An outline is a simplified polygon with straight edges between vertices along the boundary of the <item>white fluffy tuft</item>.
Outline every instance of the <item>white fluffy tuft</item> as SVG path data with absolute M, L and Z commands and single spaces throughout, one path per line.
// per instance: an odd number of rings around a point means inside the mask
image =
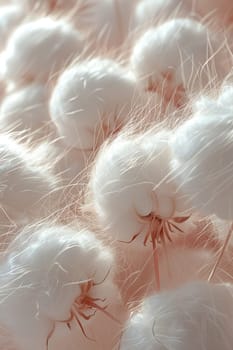
M 221 97 L 218 102 L 212 101 L 208 99 L 203 99 L 197 106 L 196 111 L 193 117 L 178 128 L 172 140 L 172 146 L 174 154 L 174 170 L 178 185 L 186 192 L 195 207 L 208 215 L 215 214 L 222 219 L 233 220 L 232 178 L 233 166 L 233 113 L 232 108 L 227 105 L 224 106 L 220 103 Z
M 96 160 L 93 171 L 91 175 L 90 188 L 94 207 L 102 223 L 119 239 L 126 241 L 132 239 L 132 236 L 142 229 L 142 224 L 138 219 L 137 215 L 147 216 L 153 212 L 161 217 L 168 218 L 184 210 L 174 183 L 169 177 L 171 156 L 168 141 L 171 133 L 162 130 L 159 134 L 150 134 L 133 138 L 129 138 L 119 137 L 111 143 L 103 148 Z
M 200 88 L 204 88 L 216 75 L 221 78 L 227 73 L 223 67 L 223 53 L 220 49 L 220 43 L 213 33 L 209 32 L 206 27 L 197 21 L 185 18 L 186 19 L 172 19 L 157 27 L 148 29 L 136 43 L 131 58 L 131 62 L 132 68 L 146 90 L 153 91 L 158 91 L 169 100 L 173 97 L 178 99 L 183 100 L 186 93 L 198 92 Z M 178 96 L 172 96 L 176 93 Z
M 35 83 L 27 86 L 13 93 L 6 96 L 2 103 L 0 113 L 0 118 L 1 128 L 10 130 L 12 129 L 19 131 L 24 131 L 26 130 L 32 133 L 37 131 L 41 131 L 41 134 L 49 129 L 44 127 L 50 123 L 50 117 L 48 107 L 48 92 L 45 86 Z
M 136 84 L 136 79 L 125 69 L 112 60 L 96 58 L 89 61 L 84 61 L 72 67 L 64 72 L 58 81 L 51 98 L 50 105 L 51 117 L 57 127 L 60 135 L 64 138 L 64 142 L 69 146 L 82 149 L 90 149 L 94 148 L 103 142 L 106 138 L 129 120 L 130 112 L 136 100 L 137 104 L 140 99 Z
M 224 284 L 214 285 L 202 282 L 194 282 L 171 292 L 166 292 L 156 295 L 150 297 L 144 301 L 140 311 L 133 316 L 126 327 L 122 340 L 120 350 L 141 350 L 145 349 L 150 350 L 194 350 L 198 349 L 213 350 L 230 350 L 232 347 L 233 338 L 231 325 L 233 320 L 233 290 L 231 285 Z
M 24 81 L 33 81 L 31 80 L 47 81 L 55 76 L 77 55 L 79 55 L 83 48 L 83 44 L 81 36 L 70 24 L 62 20 L 56 21 L 49 17 L 45 17 L 34 21 L 26 23 L 18 27 L 11 37 L 6 48 L 4 60 L 5 60 L 5 76 L 17 83 Z
M 7 135 L 1 134 L 0 137 L 0 157 L 1 161 L 0 166 L 0 202 L 3 213 L 7 212 L 9 216 L 13 219 L 20 217 L 27 217 L 34 213 L 33 215 L 39 214 L 40 210 L 49 210 L 49 207 L 44 207 L 42 204 L 53 190 L 54 191 L 57 183 L 57 179 L 51 172 L 48 165 L 46 169 L 45 160 L 40 165 L 40 156 L 38 151 L 30 151 L 25 147 Z
M 18 4 L 9 4 L 11 5 L 1 6 L 0 9 L 1 14 L 0 21 L 0 33 L 1 37 L 0 48 L 3 49 L 9 37 L 12 32 L 20 23 L 23 19 L 25 15 L 24 11 L 20 5 Z
M 46 342 L 54 322 L 64 322 L 70 318 L 72 305 L 81 292 L 80 283 L 90 280 L 96 283 L 90 291 L 92 298 L 98 297 L 100 287 L 104 299 L 104 286 L 99 284 L 109 283 L 111 279 L 110 271 L 113 266 L 113 257 L 111 251 L 103 246 L 101 242 L 96 239 L 93 233 L 85 229 L 77 230 L 62 226 L 45 224 L 40 227 L 28 229 L 22 233 L 10 249 L 8 258 L 1 267 L 1 290 L 0 316 L 1 322 L 15 337 L 21 349 L 30 350 L 35 343 L 36 349 L 46 349 Z

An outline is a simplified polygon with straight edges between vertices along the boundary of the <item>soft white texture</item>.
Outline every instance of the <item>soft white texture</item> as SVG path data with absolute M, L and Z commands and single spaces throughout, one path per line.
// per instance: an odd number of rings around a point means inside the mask
M 47 81 L 52 78 L 67 66 L 68 63 L 75 57 L 80 54 L 83 47 L 82 39 L 79 33 L 68 23 L 61 20 L 57 21 L 48 17 L 44 17 L 31 22 L 25 23 L 18 27 L 11 37 L 6 48 L 5 55 L 5 76 L 15 82 L 30 81 L 32 80 Z
M 203 99 L 197 104 L 195 113 L 193 117 L 178 128 L 175 133 L 172 140 L 172 145 L 174 156 L 174 171 L 178 186 L 182 188 L 187 194 L 192 202 L 194 207 L 207 215 L 216 214 L 220 219 L 233 220 L 233 199 L 232 195 L 233 185 L 233 177 L 232 179 L 233 168 L 233 110 L 226 105 L 222 106 L 220 102 L 216 102 L 209 99 Z
M 0 115 L 0 119 L 1 129 L 13 129 L 18 131 L 22 131 L 26 130 L 32 132 L 38 131 L 45 132 L 45 126 L 49 124 L 50 118 L 48 107 L 48 92 L 45 86 L 38 84 L 34 83 L 27 86 L 13 93 L 8 95 L 3 101 L 1 106 Z
M 81 292 L 80 283 L 91 280 L 97 284 L 103 282 L 100 286 L 93 286 L 90 292 L 91 297 L 99 297 L 99 288 L 102 292 L 101 298 L 105 298 L 103 285 L 112 279 L 108 274 L 113 265 L 113 257 L 111 251 L 103 246 L 101 242 L 96 239 L 93 233 L 85 229 L 79 230 L 47 223 L 36 228 L 30 228 L 21 234 L 10 250 L 9 258 L 2 264 L 0 273 L 1 285 L 0 321 L 13 334 L 21 350 L 30 350 L 34 348 L 42 350 L 46 349 L 46 340 L 54 322 L 65 321 L 69 319 L 72 305 Z
M 182 90 L 182 87 L 189 92 L 199 91 L 200 87 L 205 87 L 208 82 L 215 77 L 215 72 L 220 78 L 226 73 L 221 64 L 223 54 L 219 48 L 220 43 L 212 33 L 208 32 L 207 28 L 199 22 L 189 19 L 172 19 L 157 27 L 147 30 L 136 43 L 132 53 L 131 60 L 132 68 L 136 75 L 141 81 L 145 89 L 152 90 L 159 89 L 161 94 L 168 94 L 168 98 L 178 88 Z M 216 66 L 212 73 L 211 69 L 211 65 Z M 168 76 L 168 81 L 165 80 Z M 205 63 L 209 60 L 208 64 Z
M 88 61 L 84 61 L 75 65 L 63 73 L 58 81 L 51 98 L 50 107 L 51 117 L 57 128 L 60 136 L 64 137 L 64 142 L 69 146 L 82 149 L 90 149 L 94 148 L 103 142 L 106 138 L 129 120 L 131 110 L 140 99 L 134 76 L 130 75 L 128 71 L 113 60 L 96 58 Z
M 111 234 L 124 241 L 129 241 L 138 232 L 148 229 L 149 222 L 143 226 L 136 214 L 146 216 L 153 212 L 161 217 L 167 218 L 177 216 L 184 210 L 181 198 L 181 194 L 177 192 L 176 186 L 169 176 L 171 170 L 170 166 L 171 156 L 169 145 L 169 140 L 170 134 L 166 131 L 162 131 L 157 134 L 148 134 L 141 136 L 132 138 L 128 137 L 119 137 L 111 143 L 106 145 L 99 154 L 94 165 L 89 186 L 92 203 L 97 213 L 102 224 L 108 229 Z
M 139 312 L 133 315 L 126 326 L 122 339 L 120 350 L 165 350 L 195 350 L 199 349 L 212 350 L 231 350 L 233 341 L 232 327 L 233 315 L 233 292 L 232 285 L 225 284 L 213 285 L 207 283 L 195 282 L 186 285 L 176 290 L 155 295 L 145 299 Z
M 164 21 L 170 18 L 188 16 L 190 12 L 192 7 L 191 5 L 191 1 L 187 0 L 141 0 L 136 7 L 134 17 L 134 24 L 139 27 L 149 25 L 153 23 L 161 23 L 161 20 Z
M 57 183 L 57 178 L 52 175 L 50 167 L 41 156 L 40 152 L 28 150 L 23 145 L 18 143 L 11 137 L 7 135 L 1 134 L 0 139 L 0 206 L 14 219 L 19 216 L 22 218 L 27 217 L 35 211 L 45 210 L 43 203 L 49 195 L 54 190 Z M 50 210 L 47 206 L 46 210 Z
M 19 4 L 11 4 L 9 5 L 1 6 L 0 9 L 1 16 L 0 17 L 0 37 L 1 35 L 0 49 L 4 48 L 9 37 L 12 32 L 20 23 L 23 19 L 25 15 L 25 14 L 22 8 Z

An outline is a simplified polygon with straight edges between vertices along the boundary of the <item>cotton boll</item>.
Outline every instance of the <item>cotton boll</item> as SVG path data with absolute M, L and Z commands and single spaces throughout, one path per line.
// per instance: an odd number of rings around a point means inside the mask
M 6 48 L 5 55 L 5 76 L 16 83 L 35 80 L 45 82 L 56 76 L 75 56 L 79 55 L 83 47 L 82 38 L 80 34 L 67 23 L 61 20 L 57 21 L 49 17 L 45 17 L 34 21 L 26 23 L 18 27 L 11 37 Z
M 10 254 L 7 260 L 1 268 L 1 294 L 3 298 L 0 306 L 1 312 L 1 323 L 13 333 L 20 347 L 25 350 L 30 349 L 33 343 L 40 344 L 40 349 L 47 349 L 46 344 L 54 334 L 50 332 L 57 323 L 67 323 L 71 329 L 75 327 L 77 332 L 85 338 L 84 331 L 95 315 L 91 317 L 89 321 L 82 318 L 81 311 L 85 315 L 92 314 L 94 307 L 89 307 L 84 302 L 89 298 L 91 302 L 98 304 L 96 308 L 97 313 L 101 312 L 101 308 L 107 305 L 100 301 L 108 296 L 109 290 L 108 284 L 112 282 L 113 255 L 110 250 L 104 247 L 102 243 L 95 238 L 94 234 L 87 230 L 76 230 L 68 227 L 46 224 L 41 226 L 27 229 L 9 249 Z M 77 308 L 81 307 L 77 316 L 83 324 L 83 335 L 81 327 L 76 329 L 75 320 L 70 318 L 75 311 L 75 304 Z M 24 322 L 21 322 L 23 316 Z
M 38 84 L 34 83 L 27 86 L 13 93 L 8 95 L 3 101 L 1 106 L 0 117 L 1 129 L 14 129 L 14 131 L 30 131 L 32 136 L 39 136 L 48 133 L 49 129 L 48 125 L 50 121 L 50 117 L 48 107 L 48 92 L 45 86 Z
M 164 220 L 183 215 L 185 208 L 183 207 L 182 196 L 178 191 L 173 181 L 169 178 L 170 168 L 170 156 L 169 141 L 170 133 L 166 131 L 162 131 L 157 134 L 148 134 L 134 138 L 130 138 L 120 136 L 115 140 L 104 147 L 97 157 L 91 176 L 89 187 L 93 205 L 101 224 L 105 227 L 118 239 L 125 241 L 130 241 L 138 233 L 153 230 L 150 221 L 153 221 L 152 213 Z
M 216 78 L 213 74 L 217 74 L 220 80 L 226 72 L 221 63 L 223 60 L 223 52 L 219 49 L 220 43 L 214 35 L 208 31 L 206 27 L 199 22 L 189 19 L 174 19 L 164 23 L 156 28 L 152 28 L 145 32 L 142 36 L 136 43 L 132 53 L 131 60 L 132 68 L 136 75 L 141 81 L 142 86 L 148 91 L 156 91 L 160 93 L 168 103 L 172 99 L 178 107 L 184 103 L 186 94 L 195 92 L 207 85 L 210 80 Z M 214 67 L 213 72 L 210 70 Z
M 193 118 L 186 122 L 177 129 L 172 140 L 172 146 L 174 154 L 174 173 L 178 184 L 189 197 L 195 207 L 203 213 L 209 215 L 214 214 L 223 219 L 232 221 L 233 217 L 232 188 L 232 161 L 233 147 L 232 149 L 233 126 L 232 109 L 228 109 L 216 103 L 212 102 L 212 104 L 208 104 L 209 109 L 201 110 L 200 114 L 196 113 Z
M 145 349 L 150 350 L 161 350 L 166 348 L 168 350 L 194 350 L 202 348 L 206 350 L 231 350 L 233 339 L 231 326 L 233 317 L 232 296 L 232 286 L 227 284 L 222 284 L 214 285 L 202 282 L 191 283 L 171 292 L 166 292 L 158 295 L 154 295 L 144 300 L 141 309 L 138 313 L 134 314 L 126 327 L 122 340 L 120 350 L 128 350 L 132 349 L 139 350 Z
M 77 328 L 73 327 L 70 331 L 64 324 L 57 324 L 55 332 L 49 344 L 49 349 L 54 350 L 63 350 L 66 346 L 70 349 L 75 350 L 78 348 L 88 350 L 111 349 L 115 349 L 119 348 L 119 343 L 122 331 L 122 326 L 128 317 L 127 313 L 122 306 L 122 302 L 119 299 L 119 292 L 110 285 L 105 285 L 105 296 L 107 288 L 109 293 L 106 301 L 108 304 L 108 312 L 116 317 L 117 321 L 112 320 L 108 317 L 100 312 L 96 313 L 95 317 L 89 320 L 86 330 L 93 341 L 86 338 L 77 331 Z M 103 294 L 99 295 L 103 297 Z
M 14 220 L 23 219 L 40 215 L 45 211 L 47 216 L 52 208 L 51 196 L 56 187 L 58 180 L 51 172 L 51 165 L 46 164 L 46 161 L 41 157 L 40 148 L 38 150 L 30 151 L 25 147 L 14 140 L 14 139 L 7 135 L 2 134 L 0 137 L 0 157 L 1 161 L 0 172 L 0 202 L 3 212 L 7 212 L 10 217 Z
M 138 4 L 135 10 L 134 19 L 134 26 L 139 27 L 149 25 L 157 22 L 161 23 L 161 20 L 166 20 L 172 17 L 181 17 L 189 15 L 192 8 L 191 1 L 177 0 L 141 0 Z
M 23 19 L 25 15 L 24 11 L 23 11 L 22 7 L 17 4 L 16 5 L 12 4 L 9 5 L 0 7 L 1 16 L 0 19 L 0 34 L 1 38 L 0 49 L 3 49 L 9 37 L 12 32 L 20 23 Z
M 20 252 L 12 257 L 12 263 L 21 266 L 28 267 L 31 282 L 37 284 L 43 280 L 37 294 L 37 300 L 40 304 L 40 312 L 50 318 L 60 320 L 69 319 L 70 313 L 70 307 L 80 292 L 81 290 L 80 282 L 85 282 L 90 279 L 97 284 L 105 279 L 107 281 L 112 278 L 110 272 L 113 266 L 113 257 L 111 251 L 104 247 L 102 243 L 96 239 L 93 233 L 85 229 L 81 229 L 77 230 L 62 226 L 44 225 L 38 229 L 34 229 L 30 243 L 24 242 Z M 99 285 L 91 287 L 98 291 Z
M 66 70 L 61 76 L 55 88 L 51 98 L 50 107 L 51 117 L 64 141 L 68 146 L 86 150 L 95 148 L 101 144 L 108 136 L 116 131 L 129 120 L 131 110 L 136 102 L 139 104 L 141 99 L 136 84 L 135 78 L 125 69 L 112 60 L 96 58 L 89 61 L 84 61 Z

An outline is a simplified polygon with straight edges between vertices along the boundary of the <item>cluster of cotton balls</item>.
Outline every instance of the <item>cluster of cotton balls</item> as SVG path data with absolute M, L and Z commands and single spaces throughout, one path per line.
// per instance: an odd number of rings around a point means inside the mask
M 0 148 L 0 348 L 7 350 L 57 350 L 66 348 L 88 350 L 142 350 L 182 350 L 202 348 L 206 350 L 231 350 L 233 345 L 232 329 L 233 311 L 231 242 L 233 215 L 233 119 L 232 44 L 233 5 L 231 0 L 18 0 L 2 1 L 0 7 Z

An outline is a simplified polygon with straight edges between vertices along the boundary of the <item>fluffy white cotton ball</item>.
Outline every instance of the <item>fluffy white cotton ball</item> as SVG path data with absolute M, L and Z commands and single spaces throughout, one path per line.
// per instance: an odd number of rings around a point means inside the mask
M 82 149 L 91 149 L 100 145 L 109 135 L 113 133 L 129 120 L 131 110 L 140 98 L 136 83 L 136 79 L 125 69 L 112 60 L 96 58 L 89 61 L 84 61 L 73 66 L 62 74 L 56 85 L 50 101 L 50 109 L 51 117 L 57 128 L 60 135 L 64 138 L 64 142 L 69 146 Z
M 174 173 L 178 184 L 189 197 L 195 207 L 206 215 L 216 214 L 220 219 L 233 220 L 233 203 L 232 194 L 233 184 L 232 180 L 233 162 L 233 114 L 232 109 L 222 105 L 218 102 L 203 99 L 197 106 L 196 111 L 193 117 L 178 128 L 174 135 L 171 143 L 174 155 Z
M 170 132 L 162 131 L 157 134 L 148 134 L 133 138 L 120 136 L 111 143 L 106 145 L 98 155 L 92 172 L 89 187 L 91 202 L 95 210 L 102 225 L 115 237 L 123 241 L 129 241 L 138 233 L 145 233 L 151 228 L 152 216 L 153 214 L 163 219 L 171 219 L 178 216 L 186 216 L 181 214 L 184 210 L 181 194 L 177 191 L 177 187 L 169 176 L 171 170 L 170 166 L 171 156 L 169 145 Z
M 61 20 L 55 20 L 49 17 L 45 17 L 31 22 L 25 23 L 18 27 L 11 37 L 6 48 L 4 60 L 5 62 L 5 76 L 16 83 L 35 80 L 42 81 L 47 81 L 60 73 L 75 56 L 79 55 L 83 47 L 82 36 L 68 23 Z
M 58 182 L 56 177 L 51 173 L 51 164 L 46 164 L 45 160 L 41 158 L 43 154 L 42 149 L 38 148 L 33 151 L 29 150 L 21 144 L 20 144 L 8 135 L 0 134 L 0 157 L 1 161 L 0 166 L 0 204 L 4 213 L 7 212 L 12 219 L 20 218 L 22 219 L 31 216 L 37 216 L 42 210 L 47 210 L 46 216 L 49 214 L 49 207 L 45 206 L 46 201 L 54 191 Z M 53 204 L 48 203 L 49 206 Z
M 112 252 L 96 239 L 93 233 L 85 229 L 76 230 L 71 228 L 58 225 L 47 224 L 26 230 L 9 249 L 9 255 L 1 267 L 1 289 L 0 318 L 1 324 L 11 332 L 20 349 L 29 350 L 33 347 L 37 349 L 46 349 L 53 334 L 52 330 L 57 323 L 67 323 L 72 330 L 76 319 L 70 319 L 75 311 L 80 310 L 80 315 L 77 311 L 77 316 L 82 324 L 85 320 L 85 326 L 94 315 L 88 321 L 83 319 L 81 314 L 91 315 L 94 308 L 90 308 L 85 303 L 88 298 L 101 307 L 105 306 L 104 302 L 95 298 L 100 297 L 105 299 L 105 285 L 108 291 L 108 283 L 113 280 L 110 271 L 113 266 L 113 257 Z M 81 327 L 76 332 L 82 333 Z M 96 308 L 98 313 L 101 309 Z
M 17 4 L 12 4 L 8 5 L 2 6 L 0 8 L 1 17 L 0 18 L 0 37 L 1 35 L 0 49 L 3 49 L 9 37 L 12 32 L 20 23 L 23 19 L 25 15 L 23 8 Z
M 232 348 L 233 338 L 232 332 L 233 308 L 232 285 L 224 284 L 218 284 L 214 285 L 203 282 L 195 282 L 186 285 L 176 290 L 155 295 L 145 299 L 139 312 L 133 315 L 126 326 L 122 339 L 120 350 L 140 350 L 144 349 L 151 350 L 194 350 L 198 349 L 213 350 L 229 350 Z
M 225 69 L 223 69 L 223 52 L 219 49 L 220 43 L 212 33 L 210 33 L 204 25 L 196 21 L 189 19 L 173 19 L 157 27 L 148 29 L 136 43 L 131 56 L 131 66 L 136 75 L 141 81 L 144 88 L 149 91 L 157 91 L 165 97 L 168 101 L 173 98 L 176 105 L 182 104 L 185 96 L 186 92 L 192 93 L 199 90 L 201 87 L 205 87 L 210 80 L 214 78 L 216 73 L 221 78 L 225 73 Z M 213 73 L 211 70 L 214 66 Z
M 44 133 L 48 130 L 48 125 L 50 121 L 49 109 L 48 104 L 48 92 L 45 86 L 35 83 L 33 83 L 13 93 L 6 96 L 2 103 L 0 113 L 0 122 L 2 130 L 7 129 L 13 129 L 18 131 L 22 131 L 26 130 L 32 132 L 30 133 L 36 132 L 42 135 Z
M 153 23 L 161 23 L 161 20 L 166 20 L 170 18 L 188 16 L 192 8 L 191 1 L 183 0 L 141 0 L 138 4 L 135 10 L 134 17 L 134 25 L 137 27 L 149 25 Z

